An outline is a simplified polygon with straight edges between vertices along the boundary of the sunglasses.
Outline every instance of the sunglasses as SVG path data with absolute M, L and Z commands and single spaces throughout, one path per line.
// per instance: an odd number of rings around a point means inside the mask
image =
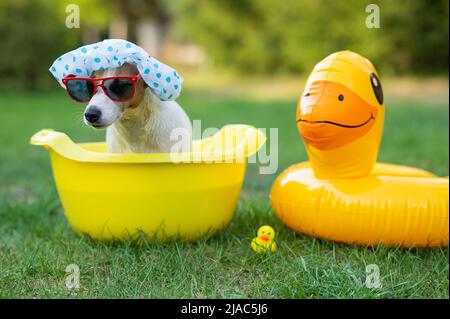
M 116 76 L 101 78 L 90 78 L 76 77 L 71 75 L 62 79 L 62 81 L 65 86 L 68 93 L 71 98 L 78 102 L 84 103 L 89 102 L 96 92 L 99 86 L 103 91 L 111 100 L 118 102 L 125 102 L 129 100 L 134 96 L 136 84 L 141 77 L 140 75 L 132 76 Z

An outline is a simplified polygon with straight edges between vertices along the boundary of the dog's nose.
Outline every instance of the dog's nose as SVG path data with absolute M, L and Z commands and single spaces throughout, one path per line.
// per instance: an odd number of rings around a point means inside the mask
M 84 115 L 87 121 L 91 123 L 95 123 L 99 120 L 101 116 L 101 112 L 98 108 L 94 107 L 91 107 L 86 110 Z

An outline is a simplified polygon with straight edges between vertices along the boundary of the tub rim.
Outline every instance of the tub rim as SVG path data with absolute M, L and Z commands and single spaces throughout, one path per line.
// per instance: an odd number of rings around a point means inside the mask
M 193 141 L 194 148 L 198 146 L 198 150 L 187 153 L 169 154 L 171 153 L 138 153 L 122 154 L 97 152 L 86 149 L 82 145 L 105 144 L 104 142 L 98 142 L 76 143 L 66 134 L 52 129 L 43 129 L 33 135 L 30 140 L 31 145 L 42 146 L 48 150 L 51 150 L 68 159 L 79 162 L 98 163 L 195 163 L 241 163 L 245 162 L 246 158 L 254 154 L 263 146 L 266 141 L 266 136 L 262 131 L 252 126 L 243 124 L 225 125 L 217 132 L 213 135 L 204 139 Z M 223 137 L 227 134 L 236 134 L 237 142 L 234 147 L 220 151 L 208 152 L 200 151 L 201 145 Z

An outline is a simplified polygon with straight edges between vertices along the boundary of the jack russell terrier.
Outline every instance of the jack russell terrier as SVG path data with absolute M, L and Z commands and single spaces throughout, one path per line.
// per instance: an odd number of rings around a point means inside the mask
M 97 129 L 106 128 L 106 140 L 108 152 L 117 153 L 169 153 L 175 151 L 189 151 L 192 135 L 192 129 L 190 120 L 179 104 L 174 101 L 181 91 L 182 79 L 175 70 L 151 57 L 141 48 L 127 41 L 121 40 L 105 40 L 98 43 L 85 46 L 65 54 L 56 60 L 50 69 L 51 72 L 66 89 L 70 97 L 78 102 L 87 103 L 84 113 L 84 123 Z M 176 150 L 173 146 L 181 144 L 179 140 L 172 134 L 176 129 L 178 138 L 183 132 L 183 145 Z

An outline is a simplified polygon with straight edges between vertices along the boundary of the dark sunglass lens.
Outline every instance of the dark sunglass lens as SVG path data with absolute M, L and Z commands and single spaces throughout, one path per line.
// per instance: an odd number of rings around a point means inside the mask
M 67 81 L 67 89 L 71 97 L 78 101 L 83 102 L 89 101 L 92 98 L 94 89 L 94 85 L 91 81 L 78 79 L 75 79 Z
M 133 84 L 131 79 L 121 78 L 116 78 L 114 79 L 105 80 L 104 82 L 104 86 L 106 89 L 108 96 L 113 100 L 126 100 L 131 98 L 133 94 Z

